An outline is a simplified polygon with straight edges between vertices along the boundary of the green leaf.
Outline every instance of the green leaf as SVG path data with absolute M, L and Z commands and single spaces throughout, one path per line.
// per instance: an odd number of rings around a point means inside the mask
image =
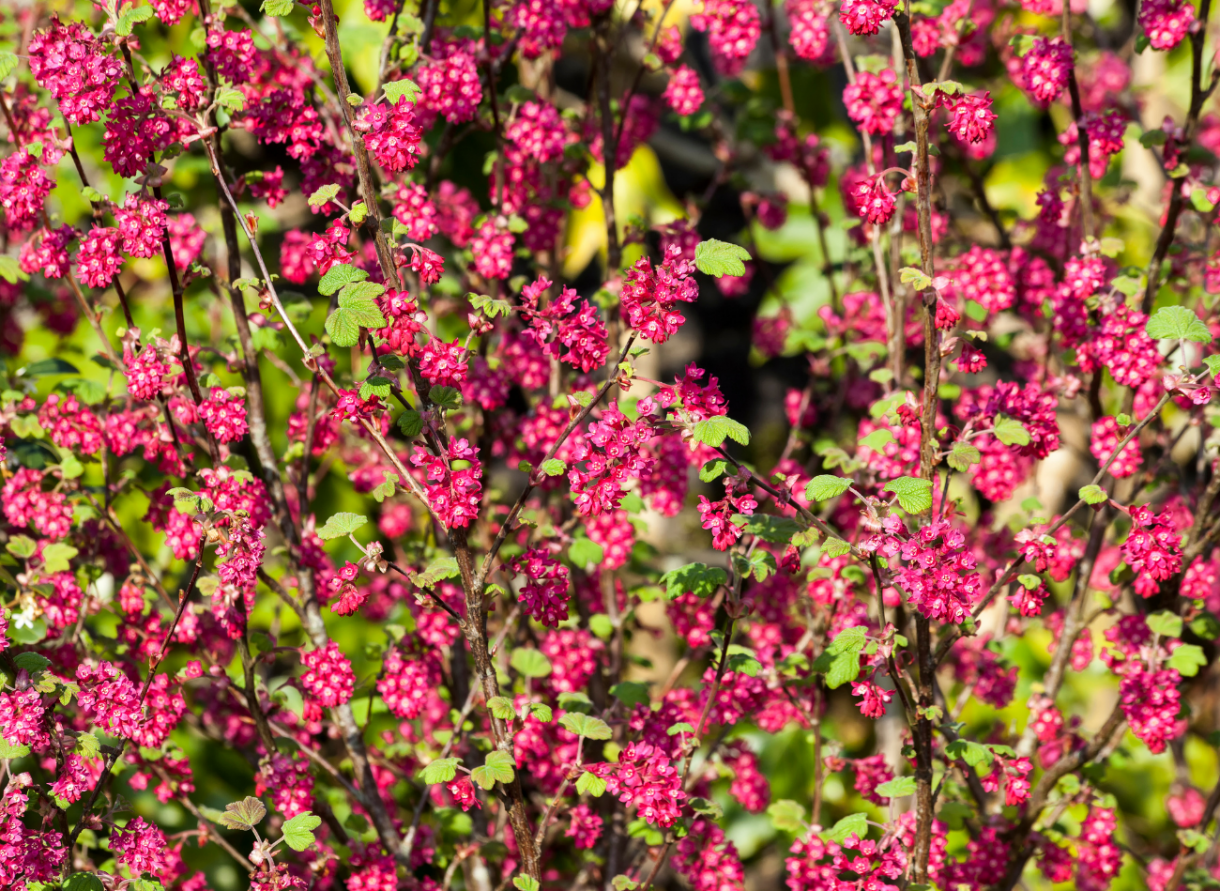
M 518 648 L 513 650 L 510 660 L 510 666 L 520 674 L 526 677 L 537 678 L 549 676 L 553 670 L 550 660 L 537 649 L 529 648 Z
M 15 745 L 8 742 L 0 735 L 0 761 L 7 760 L 12 760 L 26 756 L 30 753 L 30 748 L 26 745 Z
M 867 629 L 863 626 L 854 626 L 843 631 L 827 646 L 825 650 L 812 665 L 813 671 L 825 674 L 827 686 L 833 690 L 858 678 L 860 669 L 859 658 L 866 645 Z
M 722 809 L 715 803 L 705 798 L 696 797 L 689 799 L 689 804 L 692 810 L 696 813 L 709 817 L 714 820 L 720 819 L 723 815 Z
M 921 270 L 914 267 L 905 267 L 900 270 L 900 281 L 904 284 L 910 284 L 917 291 L 923 291 L 932 285 L 932 279 Z
M 1220 355 L 1212 355 L 1204 358 L 1204 362 L 1209 372 L 1214 377 L 1220 376 Z
M 625 875 L 616 875 L 612 881 L 612 886 L 615 891 L 634 891 L 638 886 L 638 882 Z
M 1192 205 L 1197 212 L 1204 213 L 1209 213 L 1215 209 L 1215 204 L 1208 199 L 1208 190 L 1200 187 L 1195 187 L 1191 192 L 1190 196 Z
M 292 850 L 300 852 L 309 848 L 315 841 L 314 830 L 321 825 L 322 819 L 308 811 L 299 814 L 283 823 L 282 834 L 284 841 Z
M 77 548 L 62 542 L 56 542 L 44 547 L 42 556 L 45 563 L 45 571 L 51 574 L 70 570 L 70 558 L 77 556 L 79 552 Z
M 1201 343 L 1210 343 L 1213 338 L 1206 324 L 1199 319 L 1195 312 L 1183 306 L 1168 306 L 1156 310 L 1146 324 L 1146 333 L 1153 339 L 1183 340 Z
M 452 781 L 456 775 L 456 769 L 459 762 L 457 758 L 446 758 L 436 760 L 424 767 L 420 775 L 423 782 L 429 785 L 434 785 Z
M 902 509 L 908 513 L 917 514 L 929 510 L 932 506 L 932 481 L 907 476 L 890 481 L 882 489 L 895 494 Z
M 133 9 L 129 9 L 123 12 L 116 23 L 115 32 L 117 36 L 130 36 L 136 23 L 145 22 L 151 18 L 153 10 L 150 5 Z
M 475 309 L 480 311 L 489 318 L 493 319 L 501 315 L 507 317 L 512 312 L 512 305 L 508 300 L 496 299 L 484 294 L 468 293 L 467 299 Z
M 702 272 L 719 278 L 725 275 L 740 276 L 745 274 L 744 261 L 752 259 L 749 251 L 740 246 L 714 239 L 709 239 L 702 242 L 696 247 L 695 258 L 696 267 Z
M 973 768 L 983 764 L 990 766 L 994 760 L 994 756 L 990 749 L 979 743 L 969 740 L 958 739 L 948 743 L 945 750 L 947 756 L 953 759 L 962 760 Z
M 821 835 L 824 840 L 841 844 L 853 835 L 861 839 L 866 837 L 868 829 L 867 815 L 863 813 L 856 813 L 837 821 L 832 828 Z
M 422 432 L 423 426 L 423 422 L 422 415 L 417 411 L 413 409 L 407 409 L 398 417 L 397 424 L 400 431 L 408 438 L 413 438 L 417 436 Z
M 712 482 L 726 472 L 728 468 L 728 462 L 724 459 L 718 458 L 707 462 L 700 468 L 699 477 L 702 482 Z
M 415 102 L 422 91 L 418 84 L 411 80 L 405 78 L 384 84 L 384 92 L 391 105 L 397 104 L 398 100 L 404 97 L 410 102 Z
M 797 834 L 804 831 L 805 825 L 806 808 L 797 802 L 785 799 L 781 799 L 770 804 L 766 811 L 767 815 L 771 820 L 774 827 L 777 831 Z
M 441 386 L 432 386 L 429 391 L 429 401 L 436 405 L 448 410 L 455 410 L 461 407 L 461 396 L 460 391 L 453 387 Z
M 309 196 L 308 201 L 309 206 L 314 207 L 321 207 L 331 202 L 339 195 L 340 187 L 338 184 L 327 184 L 317 189 Z M 321 292 L 325 294 L 329 292 Z
M 541 468 L 546 475 L 550 477 L 554 477 L 559 476 L 566 472 L 567 466 L 561 459 L 553 458 L 543 462 Z
M 360 325 L 351 312 L 343 308 L 338 308 L 326 320 L 324 326 L 327 333 L 335 345 L 341 347 L 353 347 L 359 342 Z
M 857 441 L 857 449 L 862 447 L 881 453 L 885 446 L 896 441 L 895 437 L 889 429 L 883 427 L 879 427 Z
M 1206 640 L 1216 640 L 1220 635 L 1220 623 L 1214 615 L 1209 612 L 1204 612 L 1194 619 L 1190 624 L 1190 628 L 1193 633 L 1199 637 Z
M 1167 666 L 1176 670 L 1184 677 L 1195 677 L 1198 673 L 1199 669 L 1207 665 L 1207 660 L 1202 649 L 1198 645 L 1184 644 L 1175 649 L 1166 662 Z
M 611 729 L 607 723 L 599 718 L 579 713 L 573 713 L 569 712 L 560 718 L 560 724 L 571 732 L 581 737 L 596 740 L 610 740 L 612 735 Z
M 245 100 L 245 95 L 238 90 L 230 87 L 219 87 L 215 93 L 215 101 L 220 107 L 232 112 L 236 112 L 244 110 Z
M 0 278 L 2 278 L 11 284 L 28 281 L 30 277 L 20 267 L 17 259 L 6 255 L 0 255 Z
M 900 798 L 913 794 L 916 790 L 917 784 L 914 777 L 902 777 L 890 781 L 876 787 L 875 792 L 880 795 L 887 798 Z
M 510 700 L 502 696 L 491 697 L 487 702 L 488 707 L 494 716 L 505 721 L 511 720 L 515 714 L 513 706 Z
M 841 496 L 854 484 L 852 479 L 831 475 L 820 475 L 813 478 L 806 487 L 805 496 L 811 501 L 825 501 Z
M 604 557 L 604 550 L 602 546 L 587 538 L 582 537 L 576 539 L 568 550 L 568 556 L 573 565 L 582 569 L 590 565 L 596 565 L 601 563 Z
M 845 540 L 840 538 L 833 537 L 827 538 L 822 550 L 823 553 L 831 557 L 836 557 L 843 556 L 851 552 L 851 545 Z
M 411 574 L 410 578 L 413 583 L 420 587 L 429 588 L 433 587 L 441 581 L 455 578 L 461 573 L 456 558 L 447 555 L 431 562 L 426 569 Z
M 687 593 L 693 593 L 702 599 L 711 596 L 719 586 L 727 583 L 728 577 L 725 570 L 717 567 L 710 567 L 703 563 L 693 563 L 665 573 L 660 580 L 665 584 L 668 599 L 673 600 Z
M 23 535 L 15 535 L 6 544 L 6 549 L 15 556 L 22 559 L 27 559 L 31 557 L 36 553 L 37 547 L 37 543 L 32 539 Z
M 486 790 L 490 790 L 498 782 L 505 784 L 510 783 L 515 777 L 515 761 L 509 752 L 497 750 L 488 754 L 483 765 L 471 771 L 471 779 Z
M 382 503 L 387 498 L 392 497 L 395 493 L 399 479 L 397 474 L 393 473 L 389 473 L 385 475 L 383 482 L 373 490 L 372 495 L 378 503 Z
M 77 872 L 72 875 L 63 883 L 63 891 L 104 891 L 104 886 L 99 877 L 90 873 Z
M 529 708 L 530 714 L 542 723 L 550 723 L 553 719 L 553 712 L 550 706 L 542 703 L 530 703 Z
M 648 685 L 640 682 L 630 681 L 623 681 L 612 686 L 609 692 L 629 708 L 642 704 L 646 705 L 650 703 L 650 697 Z
M 25 652 L 17 655 L 13 660 L 18 669 L 24 669 L 32 675 L 44 670 L 50 665 L 50 660 L 40 654 L 32 652 Z
M 948 464 L 955 470 L 959 472 L 966 472 L 968 468 L 981 462 L 981 455 L 978 449 L 968 443 L 959 441 L 954 443 L 947 459 Z
M 76 739 L 74 751 L 86 758 L 92 758 L 97 757 L 100 753 L 100 743 L 96 735 L 92 733 L 82 733 Z
M 992 433 L 1000 442 L 1006 445 L 1028 445 L 1031 440 L 1029 432 L 1021 422 L 1001 414 L 996 417 L 993 423 Z
M 360 399 L 367 400 L 374 395 L 384 400 L 389 398 L 391 391 L 391 380 L 381 377 L 375 376 L 368 378 L 362 382 L 358 394 Z
M 583 796 L 585 795 L 596 798 L 601 796 L 605 792 L 607 785 L 606 781 L 599 776 L 595 774 L 585 771 L 578 779 L 575 785 L 578 793 Z
M 1148 615 L 1146 619 L 1149 629 L 1155 633 L 1167 638 L 1179 638 L 1183 630 L 1183 620 L 1179 615 L 1167 610 L 1164 610 Z
M 258 798 L 248 796 L 239 802 L 233 802 L 227 805 L 224 812 L 219 818 L 219 822 L 226 827 L 231 829 L 248 831 L 253 829 L 266 815 L 266 808 Z
M 748 428 L 726 416 L 715 416 L 698 422 L 692 430 L 692 436 L 696 441 L 714 448 L 720 447 L 727 437 L 743 445 L 747 445 L 750 440 L 750 434 Z
M 74 374 L 78 375 L 81 373 L 75 365 L 60 358 L 53 357 L 34 362 L 24 367 L 18 372 L 18 376 L 29 377 L 38 377 L 52 375 Z
M 1099 504 L 1107 501 L 1109 497 L 1107 493 L 1099 485 L 1090 484 L 1081 488 L 1078 493 L 1079 498 L 1088 504 L 1093 505 Z
M 0 80 L 7 78 L 16 68 L 18 64 L 18 57 L 13 53 L 6 51 L 0 51 Z
M 368 273 L 364 270 L 348 264 L 338 264 L 331 267 L 321 279 L 318 286 L 319 293 L 325 296 L 332 295 L 346 285 L 356 282 L 361 282 L 368 278 Z
M 340 512 L 331 516 L 321 528 L 317 530 L 317 535 L 324 540 L 332 540 L 353 533 L 365 525 L 368 521 L 366 517 L 359 514 L 347 512 Z
M 274 17 L 281 17 L 288 16 L 293 10 L 295 6 L 294 0 L 263 0 L 260 10 L 264 13 Z
M 522 875 L 514 877 L 513 882 L 514 887 L 520 891 L 539 891 L 540 887 L 538 880 L 530 876 Z
M 681 733 L 686 733 L 693 736 L 696 732 L 695 728 L 690 724 L 686 722 L 678 722 L 667 728 L 667 734 L 672 737 Z

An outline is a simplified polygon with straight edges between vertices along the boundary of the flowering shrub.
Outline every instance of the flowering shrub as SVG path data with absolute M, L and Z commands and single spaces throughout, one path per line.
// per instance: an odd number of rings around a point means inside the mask
M 1137 10 L 1041 0 L 932 3 L 703 0 L 688 16 L 669 2 L 631 8 L 601 0 L 347 5 L 264 0 L 259 10 L 208 0 L 106 0 L 91 6 L 16 5 L 2 12 L 0 207 L 0 455 L 0 887 L 83 891 L 561 889 L 944 889 L 1217 887 L 1216 639 L 1220 638 L 1219 370 L 1220 254 L 1215 245 L 1220 118 L 1207 106 L 1220 77 L 1205 68 L 1210 2 L 1145 0 Z M 795 381 L 761 406 L 734 398 L 750 369 L 712 374 L 697 334 L 719 318 L 750 319 L 751 362 Z M 1131 60 L 1164 55 L 1189 78 L 1184 113 L 1145 128 Z M 687 160 L 680 196 L 630 195 L 656 146 Z M 1056 136 L 1035 153 L 1040 191 L 1022 188 L 1004 139 L 1041 127 Z M 1127 165 L 1137 152 L 1165 181 L 1160 212 L 1142 223 Z M 821 87 L 841 83 L 832 127 Z

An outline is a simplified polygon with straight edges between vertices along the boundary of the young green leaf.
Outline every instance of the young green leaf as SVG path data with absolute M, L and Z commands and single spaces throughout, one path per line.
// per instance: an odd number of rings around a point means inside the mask
M 340 186 L 336 184 L 329 184 L 321 187 L 316 190 L 309 196 L 308 201 L 309 206 L 314 207 L 321 207 L 329 203 L 338 196 L 340 190 Z M 321 292 L 325 294 L 329 292 Z
M 932 506 L 932 485 L 931 481 L 909 476 L 892 480 L 882 488 L 896 495 L 901 508 L 908 513 L 917 514 L 929 510 Z
M 838 497 L 847 492 L 853 483 L 852 479 L 831 475 L 820 475 L 813 478 L 806 487 L 805 494 L 810 501 L 825 501 Z
M 1099 504 L 1108 500 L 1109 496 L 1100 486 L 1091 484 L 1083 487 L 1078 492 L 1079 498 L 1088 504 L 1093 505 Z
M 560 724 L 571 732 L 581 737 L 596 740 L 609 740 L 612 735 L 609 725 L 599 718 L 579 713 L 567 713 L 560 718 Z
M 1148 615 L 1146 620 L 1149 629 L 1163 637 L 1174 638 L 1179 638 L 1183 630 L 1183 620 L 1179 615 L 1167 610 L 1164 610 Z
M 1182 677 L 1193 677 L 1197 675 L 1200 668 L 1206 666 L 1207 660 L 1202 649 L 1198 645 L 1188 644 L 1183 644 L 1176 649 L 1165 662 L 1167 666 L 1176 670 Z
M 537 649 L 529 648 L 518 648 L 513 651 L 510 660 L 510 666 L 520 674 L 526 677 L 536 678 L 545 677 L 551 674 L 552 668 L 550 660 Z
M 507 752 L 496 750 L 488 754 L 483 765 L 471 770 L 471 779 L 487 791 L 491 790 L 497 782 L 504 784 L 510 783 L 515 775 L 515 763 L 511 754 Z
M 697 423 L 691 432 L 692 436 L 696 441 L 714 448 L 720 447 L 727 437 L 742 445 L 749 445 L 750 435 L 748 428 L 726 416 L 713 416 Z
M 1181 306 L 1168 306 L 1156 310 L 1146 324 L 1146 331 L 1149 337 L 1156 339 L 1182 340 L 1201 343 L 1210 343 L 1213 338 L 1207 325 L 1189 308 Z
M 992 433 L 1000 442 L 1006 445 L 1028 445 L 1031 440 L 1029 432 L 1021 422 L 1001 414 L 996 417 L 993 423 Z
M 299 852 L 308 849 L 315 841 L 314 830 L 321 825 L 321 818 L 307 811 L 288 820 L 283 824 L 282 833 L 285 844 L 293 850 Z
M 355 282 L 361 282 L 368 278 L 368 272 L 348 264 L 338 264 L 331 267 L 321 279 L 318 286 L 319 293 L 329 297 L 346 285 Z
M 422 769 L 421 775 L 422 781 L 429 785 L 435 785 L 452 781 L 456 775 L 456 769 L 459 762 L 457 758 L 436 759 Z
M 806 815 L 806 808 L 797 802 L 785 799 L 781 799 L 770 804 L 766 811 L 775 829 L 781 832 L 794 833 L 803 832 L 806 827 L 805 819 Z
M 752 259 L 749 251 L 740 246 L 714 239 L 709 239 L 702 242 L 696 247 L 695 258 L 696 267 L 702 272 L 719 278 L 725 275 L 740 276 L 745 274 L 744 261 Z
M 241 801 L 228 804 L 219 818 L 220 823 L 230 829 L 250 831 L 266 816 L 266 808 L 258 798 L 252 797 L 247 797 Z
M 841 844 L 853 835 L 861 839 L 866 837 L 868 829 L 867 815 L 863 813 L 857 813 L 843 818 L 836 822 L 832 828 L 821 835 L 824 840 Z
M 400 98 L 405 98 L 410 102 L 415 102 L 422 91 L 418 84 L 411 80 L 405 78 L 384 84 L 383 90 L 391 105 L 396 105 Z
M 585 771 L 578 779 L 576 783 L 576 789 L 578 793 L 583 796 L 585 795 L 596 798 L 601 796 L 605 792 L 607 785 L 606 781 L 595 774 Z
M 917 783 L 914 777 L 901 777 L 880 785 L 874 790 L 878 795 L 887 798 L 900 798 L 913 794 L 916 790 Z
M 331 516 L 321 528 L 317 530 L 317 535 L 324 540 L 332 540 L 353 533 L 365 525 L 369 521 L 363 515 L 347 512 L 341 512 Z

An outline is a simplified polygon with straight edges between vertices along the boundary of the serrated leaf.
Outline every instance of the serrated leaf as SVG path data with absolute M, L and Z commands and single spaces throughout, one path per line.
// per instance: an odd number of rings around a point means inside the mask
M 901 508 L 908 513 L 917 514 L 929 510 L 932 506 L 932 484 L 929 480 L 907 476 L 890 481 L 882 489 L 891 492 L 896 495 Z
M 947 458 L 947 463 L 955 470 L 959 472 L 966 472 L 968 468 L 981 462 L 981 455 L 979 450 L 974 446 L 964 442 L 955 442 Z
M 249 796 L 238 802 L 233 802 L 228 804 L 219 819 L 220 823 L 230 829 L 249 831 L 260 822 L 266 815 L 266 808 L 258 798 Z
M 1211 612 L 1204 612 L 1197 617 L 1190 623 L 1190 627 L 1193 633 L 1199 637 L 1206 640 L 1216 640 L 1220 635 L 1220 622 Z
M 549 676 L 552 671 L 552 665 L 549 659 L 537 649 L 531 648 L 518 648 L 513 651 L 510 660 L 510 666 L 520 674 L 526 677 L 537 678 Z
M 578 793 L 583 796 L 587 795 L 594 798 L 600 797 L 605 792 L 607 785 L 606 781 L 599 776 L 595 774 L 585 771 L 578 779 L 575 785 Z
M 243 93 L 236 89 L 228 87 L 217 88 L 215 95 L 215 102 L 221 107 L 231 112 L 238 112 L 244 110 L 245 102 L 245 97 Z
M 461 407 L 461 392 L 455 388 L 446 386 L 432 386 L 429 391 L 429 401 L 436 405 L 448 410 L 455 410 Z
M 1202 649 L 1198 645 L 1184 644 L 1174 650 L 1165 663 L 1169 667 L 1175 669 L 1182 677 L 1195 677 L 1198 673 L 1199 669 L 1207 665 L 1207 660 Z
M 1204 358 L 1204 362 L 1209 372 L 1215 377 L 1220 373 L 1220 355 L 1212 355 Z
M 841 844 L 853 835 L 861 839 L 866 837 L 868 829 L 867 815 L 863 813 L 856 813 L 837 821 L 832 828 L 821 835 L 824 840 Z
M 11 52 L 5 51 L 0 51 L 0 80 L 7 78 L 16 68 L 18 64 L 18 57 Z
M 511 754 L 507 752 L 497 750 L 488 754 L 483 765 L 471 770 L 471 779 L 485 790 L 490 791 L 497 782 L 506 784 L 512 781 L 515 775 L 515 763 Z
M 100 753 L 100 742 L 94 733 L 83 733 L 76 737 L 75 747 L 74 751 L 86 758 L 92 758 L 97 757 Z
M 411 581 L 419 587 L 430 588 L 442 581 L 458 577 L 461 573 L 456 558 L 447 555 L 433 561 L 424 570 L 412 573 L 410 577 Z
M 32 652 L 23 652 L 14 657 L 13 661 L 17 668 L 26 670 L 29 674 L 33 675 L 46 669 L 50 664 L 50 660 L 40 654 Z
M 553 719 L 553 712 L 550 706 L 542 703 L 530 703 L 529 707 L 529 711 L 532 716 L 542 723 L 550 723 Z
M 567 469 L 566 463 L 556 457 L 543 462 L 541 468 L 546 475 L 550 477 L 554 477 L 559 476 L 565 473 Z
M 862 448 L 867 448 L 875 452 L 881 453 L 885 446 L 896 441 L 892 432 L 887 428 L 879 427 L 860 439 L 857 444 L 857 449 Z
M 695 728 L 690 724 L 686 722 L 678 722 L 667 728 L 667 735 L 672 737 L 681 733 L 687 733 L 693 736 L 696 732 Z
M 612 733 L 608 724 L 599 718 L 579 713 L 570 712 L 560 717 L 560 724 L 571 732 L 581 737 L 596 740 L 611 740 Z
M 12 760 L 26 756 L 30 753 L 30 749 L 28 745 L 17 745 L 10 743 L 0 735 L 0 761 L 5 760 Z
M 726 416 L 713 416 L 697 423 L 691 432 L 693 437 L 696 441 L 714 448 L 720 447 L 727 437 L 743 445 L 747 445 L 750 440 L 750 434 L 748 428 Z
M 840 538 L 832 537 L 826 539 L 822 549 L 822 553 L 833 558 L 845 555 L 851 553 L 851 545 L 845 540 Z
M 28 281 L 30 276 L 22 270 L 16 258 L 5 255 L 0 255 L 0 277 L 11 284 Z
M 540 884 L 537 879 L 524 875 L 520 875 L 513 878 L 513 886 L 520 891 L 540 891 Z
M 358 395 L 360 399 L 367 400 L 374 395 L 384 400 L 389 398 L 391 391 L 391 381 L 385 378 L 379 377 L 370 377 L 361 383 Z
M 1178 615 L 1166 609 L 1147 616 L 1146 621 L 1149 628 L 1155 633 L 1168 638 L 1179 638 L 1183 630 L 1183 619 Z
M 717 567 L 710 567 L 703 563 L 693 563 L 665 573 L 661 578 L 661 582 L 665 584 L 668 599 L 673 600 L 687 593 L 693 593 L 702 599 L 711 596 L 719 586 L 727 583 L 728 577 L 725 570 Z
M 75 365 L 60 358 L 53 357 L 31 363 L 19 370 L 18 375 L 24 377 L 38 377 L 50 375 L 75 374 L 80 374 L 79 370 Z
M 766 812 L 776 830 L 783 832 L 798 834 L 804 831 L 805 825 L 806 808 L 797 802 L 785 799 L 781 799 L 770 804 Z
M 1021 422 L 1004 415 L 999 415 L 994 419 L 992 432 L 996 439 L 1006 445 L 1028 445 L 1031 440 L 1029 432 Z
M 497 696 L 487 700 L 487 705 L 494 716 L 502 720 L 511 720 L 515 714 L 511 701 L 502 696 Z
M 346 285 L 355 282 L 361 282 L 368 278 L 368 273 L 364 270 L 348 264 L 337 264 L 329 269 L 319 282 L 318 289 L 319 293 L 325 296 L 332 295 Z
M 492 319 L 502 315 L 506 317 L 512 312 L 512 304 L 506 300 L 493 298 L 489 295 L 470 293 L 466 296 L 473 307 Z
M 418 84 L 411 80 L 406 78 L 386 83 L 383 88 L 390 105 L 396 105 L 400 98 L 405 98 L 410 102 L 415 102 L 422 91 Z
M 100 878 L 96 875 L 90 873 L 78 872 L 70 876 L 63 884 L 63 891 L 103 891 L 104 886 Z
M 135 24 L 149 20 L 154 12 L 151 5 L 123 11 L 115 25 L 115 35 L 126 37 L 131 35 Z
M 744 262 L 751 259 L 750 252 L 741 246 L 709 238 L 698 245 L 695 252 L 695 263 L 700 272 L 720 278 L 725 275 L 740 276 L 745 274 Z
M 901 777 L 880 785 L 874 790 L 878 795 L 887 798 L 901 798 L 912 794 L 916 791 L 917 783 L 914 777 Z
M 417 436 L 422 432 L 423 426 L 423 419 L 421 414 L 417 411 L 413 409 L 407 409 L 397 418 L 397 425 L 399 429 L 406 437 L 411 438 Z
M 23 535 L 14 535 L 6 544 L 6 550 L 16 556 L 22 559 L 27 559 L 33 556 L 36 552 L 37 548 L 37 544 L 33 539 Z
M 699 475 L 699 479 L 703 482 L 711 482 L 718 478 L 726 472 L 728 468 L 728 462 L 724 459 L 718 458 L 707 462 L 700 468 Z
M 965 761 L 970 767 L 977 767 L 981 765 L 990 766 L 994 760 L 993 752 L 982 744 L 969 740 L 958 739 L 948 743 L 945 750 L 948 757 Z
M 601 563 L 604 557 L 604 550 L 602 546 L 587 538 L 582 537 L 576 539 L 568 549 L 568 556 L 573 565 L 582 569 L 590 565 L 596 565 Z
M 63 542 L 55 542 L 44 547 L 42 554 L 45 572 L 52 574 L 70 570 L 70 559 L 80 554 L 78 549 Z
M 852 479 L 831 475 L 820 475 L 813 478 L 806 487 L 805 492 L 806 498 L 811 501 L 823 501 L 838 497 L 845 493 L 854 484 Z
M 371 494 L 378 503 L 382 503 L 387 498 L 392 497 L 395 493 L 399 479 L 398 475 L 394 473 L 389 473 L 385 475 L 383 482 L 376 487 Z
M 623 681 L 612 686 L 609 692 L 629 708 L 639 705 L 647 705 L 650 701 L 648 685 L 640 682 L 630 681 Z
M 1146 324 L 1146 333 L 1153 339 L 1185 340 L 1191 342 L 1210 343 L 1213 338 L 1206 324 L 1200 320 L 1194 311 L 1182 306 L 1168 306 L 1156 310 Z
M 314 830 L 321 825 L 322 819 L 307 811 L 291 818 L 284 823 L 282 829 L 282 834 L 285 844 L 293 850 L 299 852 L 308 849 L 315 841 Z
M 321 207 L 333 201 L 338 195 L 341 187 L 337 184 L 327 184 L 317 189 L 309 196 L 308 201 L 309 206 L 314 207 Z
M 324 540 L 330 540 L 354 533 L 369 521 L 364 515 L 348 512 L 340 512 L 331 516 L 321 528 L 317 530 L 317 535 Z
M 456 775 L 456 769 L 459 762 L 457 758 L 436 759 L 422 769 L 420 776 L 427 785 L 435 785 L 452 781 Z
M 909 284 L 917 291 L 922 291 L 932 285 L 932 279 L 921 270 L 914 267 L 905 267 L 900 270 L 900 281 L 904 284 Z
M 293 10 L 295 6 L 294 0 L 263 0 L 260 10 L 264 13 L 274 17 L 283 17 L 289 15 Z
M 360 324 L 349 310 L 342 308 L 338 308 L 327 317 L 324 327 L 332 342 L 338 347 L 351 347 L 356 345 L 359 341 Z
M 1079 498 L 1088 504 L 1093 505 L 1102 503 L 1108 500 L 1108 495 L 1099 485 L 1090 484 L 1081 488 L 1078 493 Z

